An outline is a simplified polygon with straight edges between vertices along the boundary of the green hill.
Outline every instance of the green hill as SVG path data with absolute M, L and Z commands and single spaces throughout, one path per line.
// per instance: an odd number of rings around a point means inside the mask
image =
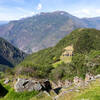
M 90 73 L 94 75 L 100 74 L 100 31 L 99 31 L 95 29 L 86 29 L 80 28 L 82 29 L 77 29 L 68 35 L 64 38 L 55 46 L 54 47 L 42 50 L 36 53 L 34 53 L 28 56 L 14 69 L 16 75 L 9 76 L 15 78 L 19 77 L 26 78 L 34 79 L 35 77 L 37 80 L 42 78 L 45 79 L 49 78 L 50 80 L 50 82 L 58 82 L 58 80 L 62 81 L 62 83 L 64 79 L 71 80 L 72 83 L 73 77 L 78 76 L 84 78 L 86 74 L 86 73 Z M 88 82 L 88 85 L 80 87 L 78 87 L 73 84 L 69 87 L 67 88 L 63 88 L 57 96 L 58 98 L 58 96 L 60 97 L 56 100 L 79 100 L 83 99 L 90 100 L 99 100 L 100 98 L 100 78 L 93 80 L 90 82 Z M 11 81 L 8 85 L 3 84 L 4 80 L 2 78 L 0 82 L 4 87 L 4 88 L 8 90 L 9 91 L 7 94 L 4 98 L 0 98 L 0 100 L 18 100 L 16 99 L 23 100 L 52 100 L 56 95 L 50 91 L 50 96 L 41 91 L 41 92 L 34 91 L 30 92 L 24 91 L 26 92 L 15 92 L 12 86 L 14 82 Z M 67 58 L 70 58 L 70 61 L 68 62 L 65 61 L 69 59 Z M 65 59 L 62 59 L 62 57 L 65 57 Z M 63 93 L 61 96 L 60 93 Z
M 20 63 L 24 58 L 26 55 L 26 54 L 13 46 L 5 40 L 2 38 L 0 38 L 0 70 L 3 70 L 8 67 L 13 67 Z
M 47 77 L 51 78 L 55 80 L 56 79 L 63 79 L 68 78 L 70 79 L 77 75 L 80 76 L 82 76 L 84 79 L 84 74 L 85 76 L 86 72 L 90 72 L 95 74 L 100 73 L 99 70 L 100 70 L 99 66 L 100 67 L 100 31 L 99 31 L 95 29 L 86 29 L 80 28 L 82 29 L 77 29 L 68 35 L 64 38 L 54 47 L 53 47 L 46 49 L 40 51 L 36 53 L 34 53 L 28 56 L 16 69 L 17 71 L 20 65 L 20 68 L 22 68 L 20 71 L 22 70 L 22 74 L 25 75 L 27 71 L 27 75 L 42 78 Z M 72 45 L 74 50 L 73 53 L 74 56 L 66 56 L 65 61 L 60 58 L 65 51 L 64 47 L 65 48 L 69 46 Z M 66 61 L 68 57 L 71 57 L 71 61 L 68 63 L 64 62 Z M 32 69 L 30 70 L 34 72 L 34 74 L 28 73 L 28 69 Z M 23 71 L 24 69 L 25 73 Z M 56 64 L 56 68 L 55 66 Z

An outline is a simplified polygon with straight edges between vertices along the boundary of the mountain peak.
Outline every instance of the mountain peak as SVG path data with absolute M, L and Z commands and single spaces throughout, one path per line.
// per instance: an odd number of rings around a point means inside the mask
M 100 21 L 91 19 L 91 20 L 80 19 L 64 11 L 56 11 L 52 12 L 43 12 L 39 14 L 35 15 L 31 17 L 26 18 L 22 20 L 13 21 L 6 25 L 4 25 L 1 27 L 0 28 L 0 36 L 6 39 L 11 43 L 22 50 L 28 53 L 36 52 L 42 49 L 54 46 L 60 40 L 66 35 L 73 31 L 74 29 L 81 28 L 95 28 L 100 29 Z

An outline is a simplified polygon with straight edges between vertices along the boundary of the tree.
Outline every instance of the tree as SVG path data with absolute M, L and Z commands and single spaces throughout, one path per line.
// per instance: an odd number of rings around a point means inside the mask
M 80 36 L 77 41 L 74 45 L 74 52 L 77 53 L 89 53 L 91 49 L 92 51 L 93 47 L 93 40 L 88 34 L 88 32 L 85 33 L 80 35 Z

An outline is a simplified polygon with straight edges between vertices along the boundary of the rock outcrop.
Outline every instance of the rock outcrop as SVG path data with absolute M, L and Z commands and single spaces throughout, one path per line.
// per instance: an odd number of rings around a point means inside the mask
M 85 82 L 89 82 L 95 79 L 94 75 L 90 74 L 86 74 L 85 81 Z
M 74 85 L 74 87 L 76 90 L 77 91 L 78 91 L 78 87 L 84 88 L 85 87 L 90 83 L 88 82 L 90 82 L 96 79 L 96 78 L 100 78 L 100 75 L 94 76 L 91 74 L 86 74 L 85 80 L 81 79 L 83 78 L 77 77 L 79 76 L 74 77 L 73 82 L 67 80 L 63 81 L 60 81 L 60 80 L 56 83 L 51 82 L 51 81 L 43 79 L 45 80 L 28 79 L 24 79 L 18 78 L 17 82 L 14 84 L 14 88 L 16 92 L 32 91 L 36 90 L 37 91 L 45 91 L 49 93 L 52 89 L 56 94 L 59 94 L 59 92 L 61 89 L 65 89 L 71 86 L 72 85 Z M 7 79 L 5 82 L 5 84 L 7 80 L 8 83 L 8 81 Z
M 50 83 L 49 80 L 35 81 L 37 80 L 28 79 L 24 79 L 18 78 L 18 79 L 15 85 L 14 86 L 15 91 L 18 92 L 28 91 L 32 91 L 36 90 L 37 91 L 42 91 L 40 90 L 45 91 L 49 92 L 52 88 Z
M 67 80 L 65 80 L 64 84 L 64 88 L 65 86 L 66 88 L 72 85 L 72 82 Z
M 8 84 L 10 81 L 7 77 L 4 82 L 4 84 Z
M 95 80 L 96 79 L 100 78 L 100 74 L 99 74 L 95 76 Z
M 73 81 L 76 86 L 80 87 L 85 85 L 84 80 L 83 80 L 77 76 L 73 78 L 75 79 Z
M 15 85 L 14 86 L 14 87 L 16 91 L 17 92 L 30 91 L 31 91 L 35 90 L 40 91 L 42 88 L 41 84 L 38 82 L 37 81 L 24 79 L 18 78 L 18 79 Z

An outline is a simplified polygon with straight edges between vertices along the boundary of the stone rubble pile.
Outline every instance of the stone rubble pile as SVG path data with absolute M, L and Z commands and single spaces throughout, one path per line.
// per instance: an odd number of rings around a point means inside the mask
M 24 79 L 18 78 L 18 79 L 16 83 L 15 85 L 14 83 L 14 88 L 16 92 L 30 91 L 37 90 L 35 91 L 39 91 L 44 90 L 49 91 L 50 88 L 51 90 L 51 86 L 49 81 L 48 80 L 42 81 L 42 82 L 28 79 Z
M 32 79 L 34 80 L 30 79 L 24 79 L 18 78 L 16 83 L 14 84 L 14 88 L 16 92 L 31 91 L 35 90 L 38 91 L 42 91 L 40 90 L 49 92 L 50 90 L 62 88 L 67 88 L 74 84 L 76 87 L 84 87 L 88 85 L 88 83 L 98 78 L 100 78 L 100 75 L 95 76 L 91 74 L 86 74 L 85 80 L 82 80 L 84 79 L 77 77 L 79 76 L 74 77 L 73 82 L 66 80 L 63 82 L 59 80 L 58 82 L 54 83 L 55 82 L 51 82 L 48 80 L 43 80 L 41 81 L 37 80 L 39 81 Z M 8 83 L 8 78 L 5 82 L 5 84 Z

